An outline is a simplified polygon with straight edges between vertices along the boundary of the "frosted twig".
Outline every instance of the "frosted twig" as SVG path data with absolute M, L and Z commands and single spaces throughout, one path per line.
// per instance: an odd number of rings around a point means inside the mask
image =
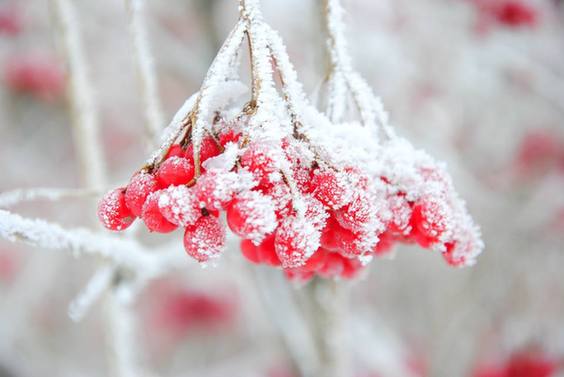
M 135 320 L 131 312 L 130 303 L 121 296 L 120 290 L 127 289 L 127 285 L 120 285 L 113 290 L 106 302 L 109 322 L 108 335 L 112 340 L 110 345 L 112 348 L 110 356 L 112 359 L 112 375 L 119 377 L 138 377 L 140 374 L 135 350 L 131 346 L 136 344 L 134 337 L 134 326 Z
M 104 266 L 97 270 L 86 286 L 71 303 L 68 310 L 69 317 L 74 321 L 78 322 L 83 318 L 94 302 L 98 300 L 99 298 L 110 285 L 114 276 L 116 269 L 112 266 Z
M 193 111 L 191 112 L 192 132 L 192 140 L 194 155 L 195 176 L 198 177 L 200 173 L 200 147 L 204 133 L 209 123 L 210 113 L 210 104 L 214 94 L 218 88 L 222 87 L 221 82 L 226 81 L 231 73 L 230 66 L 243 40 L 245 30 L 246 30 L 245 22 L 240 20 L 236 25 L 227 38 L 211 65 L 207 73 L 200 90 Z
M 69 198 L 78 198 L 94 196 L 100 194 L 100 191 L 93 189 L 70 189 L 48 188 L 35 188 L 31 189 L 20 189 L 8 191 L 0 193 L 0 208 L 8 208 L 23 202 L 38 200 L 58 201 L 59 200 Z
M 353 69 L 346 41 L 343 20 L 343 9 L 339 0 L 323 0 L 325 4 L 325 19 L 328 36 L 327 47 L 331 64 L 329 78 L 329 91 L 327 113 L 333 122 L 341 121 L 344 113 L 344 106 L 346 99 L 344 88 L 345 84 L 352 96 L 354 101 L 358 108 L 362 122 L 366 126 L 372 127 L 378 122 L 382 130 L 387 137 L 391 138 L 395 135 L 388 123 L 388 117 L 379 98 L 375 96 L 372 90 L 362 77 Z
M 76 255 L 87 254 L 100 256 L 117 264 L 137 270 L 155 270 L 154 263 L 158 256 L 145 249 L 138 242 L 128 239 L 94 233 L 90 230 L 78 228 L 74 229 L 65 229 L 57 224 L 38 219 L 30 219 L 0 209 L 0 237 L 13 241 L 20 241 L 31 245 L 49 249 L 68 249 Z
M 148 39 L 145 15 L 145 0 L 125 0 L 128 12 L 130 33 L 135 55 L 137 68 L 142 89 L 146 121 L 145 126 L 146 135 L 150 146 L 154 147 L 157 141 L 157 137 L 164 123 L 164 119 L 162 111 L 162 106 L 158 94 L 158 83 L 155 71 L 155 66 Z
M 85 56 L 79 25 L 73 3 L 69 0 L 50 0 L 57 23 L 69 72 L 69 96 L 73 117 L 73 136 L 75 140 L 75 148 L 80 164 L 80 170 L 85 186 L 90 188 L 95 187 L 105 186 L 105 167 L 99 135 L 99 125 L 93 89 L 88 73 L 87 60 Z
M 347 304 L 345 299 L 346 295 L 344 283 L 330 280 L 324 280 L 316 279 L 311 286 L 308 287 L 309 298 L 314 307 L 314 315 L 312 327 L 317 346 L 319 361 L 319 369 L 316 375 L 327 377 L 346 377 L 350 375 L 348 363 L 348 349 L 345 338 L 344 317 Z

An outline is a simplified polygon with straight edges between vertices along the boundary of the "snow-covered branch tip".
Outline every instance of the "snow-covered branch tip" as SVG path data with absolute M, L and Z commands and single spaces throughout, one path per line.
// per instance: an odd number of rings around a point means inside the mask
M 20 203 L 38 200 L 57 201 L 69 198 L 79 198 L 99 196 L 102 192 L 100 190 L 92 189 L 70 189 L 48 188 L 35 188 L 31 189 L 20 189 L 8 191 L 0 193 L 0 208 L 7 208 L 12 207 Z

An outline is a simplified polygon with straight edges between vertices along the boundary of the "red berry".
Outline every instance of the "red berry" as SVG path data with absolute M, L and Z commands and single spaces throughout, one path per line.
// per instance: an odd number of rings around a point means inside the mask
M 282 263 L 283 268 L 293 268 L 303 266 L 319 247 L 320 232 L 307 220 L 295 217 L 288 217 L 281 223 L 276 231 L 275 238 L 275 247 L 276 253 Z
M 315 272 L 311 271 L 306 271 L 300 268 L 290 268 L 288 269 L 284 269 L 284 273 L 287 279 L 293 282 L 302 284 L 307 282 L 312 279 L 315 275 Z
M 226 208 L 232 200 L 235 194 L 240 188 L 239 176 L 236 173 L 211 169 L 199 178 L 193 189 L 201 207 L 204 207 L 210 211 L 218 211 Z
M 151 232 L 168 233 L 174 231 L 178 226 L 168 221 L 162 214 L 159 208 L 159 204 L 158 204 L 161 191 L 157 191 L 150 194 L 147 198 L 143 207 L 142 213 L 141 217 L 147 227 Z
M 20 57 L 12 57 L 5 67 L 4 75 L 7 86 L 14 91 L 28 93 L 45 100 L 52 100 L 58 98 L 63 94 L 65 87 L 65 77 L 63 72 L 58 63 L 46 57 Z
M 373 250 L 375 255 L 380 256 L 384 255 L 391 251 L 396 241 L 394 237 L 390 231 L 385 231 L 387 232 L 382 233 L 378 236 L 379 240 L 377 244 L 375 246 Z
M 165 157 L 165 160 L 170 158 L 171 157 L 184 157 L 186 152 L 185 151 L 179 144 L 173 144 L 170 148 Z
M 216 141 L 211 136 L 207 136 L 202 139 L 202 142 L 200 148 L 200 163 L 202 163 L 208 159 L 216 156 L 220 154 L 221 150 Z M 193 162 L 194 153 L 192 144 L 187 147 L 185 157 Z
M 344 174 L 328 170 L 320 172 L 314 175 L 310 186 L 313 187 L 313 195 L 325 205 L 334 210 L 339 209 L 351 201 L 352 197 L 352 193 L 347 182 L 346 177 Z
M 549 377 L 554 376 L 557 371 L 558 363 L 542 355 L 537 355 L 530 353 L 518 353 L 513 355 L 512 355 L 506 367 L 506 377 Z
M 498 21 L 503 24 L 511 27 L 530 26 L 536 25 L 538 18 L 538 13 L 536 9 L 529 5 L 528 5 L 521 1 L 515 0 L 508 0 L 501 4 L 498 8 L 495 15 Z
M 157 178 L 161 187 L 168 187 L 172 185 L 176 186 L 188 184 L 194 177 L 194 165 L 187 159 L 182 157 L 172 156 L 164 161 L 160 166 L 157 172 Z
M 325 261 L 327 257 L 328 251 L 322 248 L 319 248 L 307 261 L 305 265 L 303 267 L 304 270 L 309 271 L 316 271 L 323 267 L 325 265 Z
M 359 231 L 367 227 L 370 223 L 374 221 L 375 216 L 374 215 L 376 211 L 373 207 L 367 195 L 361 194 L 357 194 L 351 202 L 340 209 L 334 212 L 335 217 L 341 226 L 352 231 Z
M 260 144 L 250 144 L 240 159 L 241 166 L 247 168 L 253 175 L 259 186 L 267 187 L 276 182 L 279 178 L 274 175 L 278 170 L 276 167 L 275 160 L 272 151 L 265 146 Z
M 324 278 L 334 278 L 339 276 L 343 273 L 344 269 L 344 258 L 340 255 L 336 253 L 329 253 L 326 258 L 323 266 L 317 270 L 318 275 Z
M 0 11 L 0 35 L 3 34 L 12 35 L 10 36 L 16 35 L 22 31 L 23 25 L 22 16 L 20 13 L 19 9 L 15 8 L 11 6 L 4 6 Z
M 257 246 L 257 255 L 260 261 L 265 264 L 272 266 L 280 266 L 281 263 L 276 253 L 275 248 L 275 239 L 274 235 L 268 235 L 265 239 L 261 244 Z
M 242 193 L 237 195 L 230 206 L 227 210 L 227 222 L 231 230 L 239 236 L 250 240 L 257 244 L 263 240 L 265 236 L 271 233 L 276 229 L 277 223 L 273 202 L 270 198 L 256 191 Z
M 145 172 L 141 172 L 134 175 L 126 188 L 125 197 L 125 201 L 127 206 L 133 214 L 138 217 L 141 216 L 143 206 L 148 195 L 157 190 L 158 188 L 158 183 L 154 176 Z
M 442 234 L 446 231 L 448 224 L 448 206 L 439 198 L 428 197 L 422 200 L 421 200 L 414 206 L 410 222 L 413 229 L 411 235 L 422 247 L 428 247 L 434 243 L 438 242 Z
M 326 226 L 323 228 L 322 233 L 320 240 L 320 243 L 322 247 L 330 251 L 337 251 L 340 247 L 340 242 L 337 236 L 338 230 L 340 226 L 335 218 L 332 215 L 327 221 Z
M 187 253 L 189 255 L 200 262 L 206 262 L 213 258 L 216 258 L 220 255 L 224 248 L 226 239 L 225 230 L 218 219 L 212 216 L 203 216 L 196 223 L 186 228 L 184 236 L 184 246 Z
M 277 218 L 280 219 L 290 214 L 292 210 L 292 205 L 291 200 L 292 198 L 290 190 L 286 184 L 280 183 L 281 184 L 276 184 L 267 188 L 263 187 L 259 188 L 261 192 L 272 199 L 274 203 Z
M 172 186 L 164 190 L 159 191 L 160 195 L 158 200 L 158 204 L 161 214 L 170 222 L 176 225 L 185 226 L 194 224 L 202 215 L 201 209 L 198 201 L 192 190 L 184 186 Z
M 322 230 L 325 226 L 329 215 L 326 210 L 322 203 L 309 194 L 308 194 L 303 196 L 305 203 L 305 218 L 314 225 L 317 229 Z
M 341 278 L 346 279 L 352 279 L 357 277 L 362 270 L 364 266 L 363 267 L 362 263 L 356 258 L 352 259 L 345 259 L 343 262 L 343 271 L 341 274 Z
M 219 134 L 219 142 L 224 148 L 226 144 L 230 142 L 235 143 L 239 141 L 241 134 L 237 133 L 233 130 L 229 129 Z
M 258 254 L 258 247 L 253 244 L 250 240 L 242 240 L 240 244 L 241 251 L 244 257 L 251 262 L 255 264 L 259 264 L 261 263 L 261 259 Z
M 388 223 L 388 227 L 391 232 L 400 233 L 404 233 L 408 231 L 408 226 L 409 226 L 412 213 L 412 209 L 411 206 L 407 200 L 404 195 L 391 195 L 388 199 L 388 204 L 390 212 L 391 217 Z
M 125 196 L 123 188 L 118 188 L 107 192 L 99 203 L 98 212 L 98 218 L 107 229 L 119 231 L 128 228 L 134 221 L 135 217 L 127 207 L 125 203 Z

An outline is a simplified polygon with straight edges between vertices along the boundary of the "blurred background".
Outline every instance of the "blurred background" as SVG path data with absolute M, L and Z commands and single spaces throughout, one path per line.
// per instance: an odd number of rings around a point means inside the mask
M 564 82 L 564 2 L 557 0 L 345 0 L 347 31 L 354 65 L 382 98 L 398 133 L 447 163 L 456 186 L 483 233 L 486 248 L 474 268 L 450 269 L 439 255 L 414 248 L 399 248 L 392 259 L 377 260 L 360 280 L 350 284 L 348 335 L 354 345 L 351 362 L 355 377 L 465 376 L 472 377 L 564 377 Z M 138 358 L 143 376 L 298 377 L 287 346 L 281 341 L 240 256 L 235 246 L 217 268 L 203 270 L 192 263 L 150 284 L 134 304 Z M 48 0 L 4 0 L 0 2 L 0 192 L 20 188 L 45 187 L 82 187 L 82 174 L 72 133 L 64 52 Z M 91 277 L 97 262 L 92 258 L 73 258 L 70 253 L 42 250 L 0 240 L 0 377 L 109 375 L 103 305 L 96 305 L 79 324 L 72 321 L 67 314 L 68 305 Z M 145 159 L 143 100 L 131 41 L 125 2 L 74 0 L 74 5 L 94 94 L 110 187 L 124 183 Z M 167 122 L 187 97 L 197 90 L 217 50 L 238 17 L 236 0 L 147 0 L 145 14 L 164 118 Z M 262 0 L 266 20 L 281 34 L 307 92 L 314 92 L 326 74 L 320 0 Z M 95 213 L 89 200 L 71 199 L 57 203 L 36 202 L 18 205 L 14 210 L 26 216 L 45 218 L 69 227 L 96 227 Z M 179 234 L 177 242 L 170 243 L 170 235 L 146 235 L 147 245 L 173 244 L 183 254 Z

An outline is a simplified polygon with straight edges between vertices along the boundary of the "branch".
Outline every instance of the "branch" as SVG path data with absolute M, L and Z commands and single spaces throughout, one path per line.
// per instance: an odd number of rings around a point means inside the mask
M 88 73 L 87 61 L 85 55 L 79 25 L 73 3 L 68 0 L 51 0 L 52 6 L 69 71 L 69 96 L 72 112 L 73 134 L 76 152 L 78 156 L 82 178 L 85 186 L 91 188 L 105 186 L 105 167 L 99 135 L 99 124 L 93 89 Z
M 147 36 L 147 32 L 145 14 L 145 4 L 144 0 L 125 0 L 129 18 L 130 33 L 135 55 L 137 67 L 143 95 L 145 115 L 146 119 L 145 128 L 148 144 L 153 148 L 164 121 L 161 103 L 158 94 L 158 84 L 155 69 L 154 61 Z
M 32 189 L 19 189 L 0 193 L 0 208 L 8 208 L 23 202 L 38 200 L 56 201 L 69 198 L 78 198 L 96 196 L 100 194 L 100 191 L 93 189 L 69 189 L 47 188 L 36 188 Z
M 4 210 L 0 210 L 0 237 L 13 241 L 20 241 L 31 245 L 49 249 L 68 249 L 76 255 L 96 255 L 109 260 L 116 264 L 138 271 L 149 271 L 156 274 L 161 264 L 156 263 L 159 256 L 145 248 L 134 240 L 99 234 L 81 228 L 73 229 L 66 229 L 57 224 L 38 219 L 25 218 Z

